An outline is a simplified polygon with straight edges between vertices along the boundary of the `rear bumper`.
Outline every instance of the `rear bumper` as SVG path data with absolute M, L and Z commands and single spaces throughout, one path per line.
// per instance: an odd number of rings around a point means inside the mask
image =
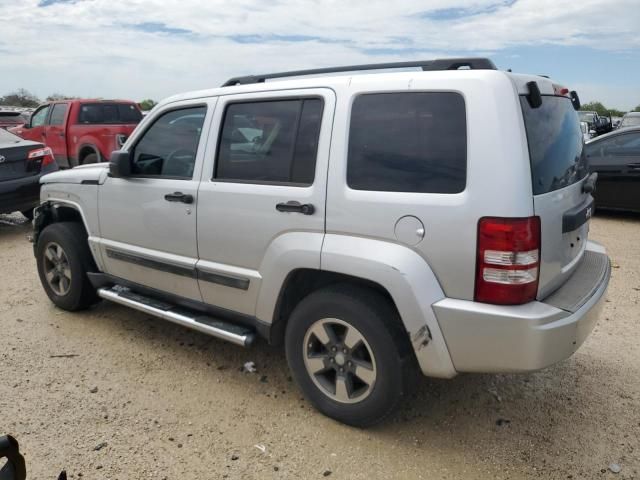
M 446 299 L 435 303 L 433 307 L 455 368 L 459 372 L 520 372 L 537 370 L 551 365 L 569 357 L 577 350 L 594 328 L 604 303 L 604 297 L 610 277 L 610 265 L 604 247 L 589 241 L 585 253 L 587 257 L 563 286 L 544 300 L 517 306 L 504 306 L 484 304 L 464 300 Z
M 39 203 L 39 195 L 40 187 L 39 183 L 40 175 L 27 177 L 13 180 L 9 180 L 0 182 L 0 213 L 10 213 L 16 211 L 22 211 L 36 207 Z

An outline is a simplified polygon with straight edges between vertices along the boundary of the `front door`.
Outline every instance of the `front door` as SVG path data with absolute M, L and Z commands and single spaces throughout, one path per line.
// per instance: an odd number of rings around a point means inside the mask
M 45 136 L 47 146 L 51 148 L 58 164 L 63 167 L 69 167 L 70 165 L 68 158 L 66 135 L 66 128 L 69 103 L 57 103 L 50 106 L 51 111 L 48 123 L 45 127 Z
M 124 178 L 109 177 L 99 191 L 99 212 L 101 237 L 98 241 L 107 273 L 141 285 L 187 298 L 200 301 L 201 297 L 198 287 L 195 266 L 197 260 L 196 225 L 198 186 L 204 155 L 206 136 L 201 134 L 215 103 L 199 101 L 166 108 L 155 112 L 144 130 L 136 134 L 128 148 L 131 155 L 131 176 Z
M 301 90 L 232 95 L 221 96 L 216 109 L 206 158 L 215 158 L 215 164 L 204 170 L 198 194 L 198 246 L 199 250 L 198 275 L 204 302 L 247 315 L 256 315 L 256 304 L 262 277 L 269 277 L 271 286 L 277 284 L 287 272 L 287 262 L 293 262 L 299 267 L 320 268 L 320 252 L 324 235 L 326 176 L 335 99 L 333 91 L 326 89 Z
M 28 128 L 23 127 L 20 136 L 25 139 L 43 143 L 46 144 L 45 127 L 50 109 L 50 105 L 45 105 L 38 108 L 31 117 Z

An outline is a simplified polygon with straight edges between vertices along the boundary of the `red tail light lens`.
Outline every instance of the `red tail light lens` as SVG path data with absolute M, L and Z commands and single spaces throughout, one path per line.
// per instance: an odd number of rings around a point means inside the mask
M 53 163 L 55 161 L 53 153 L 50 147 L 38 148 L 40 149 L 31 150 L 28 154 L 28 160 L 34 160 L 42 158 L 41 166 L 43 167 Z
M 526 303 L 535 299 L 538 285 L 540 250 L 540 217 L 512 218 L 483 217 L 478 225 L 477 260 L 475 294 L 475 301 L 494 304 L 513 305 Z

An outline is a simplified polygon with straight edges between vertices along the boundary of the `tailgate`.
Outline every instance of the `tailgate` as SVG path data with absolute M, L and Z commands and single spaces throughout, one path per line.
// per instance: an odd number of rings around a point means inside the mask
M 544 298 L 563 284 L 579 264 L 584 254 L 587 242 L 589 229 L 589 219 L 593 211 L 593 198 L 588 194 L 582 192 L 583 182 L 579 182 L 563 189 L 534 197 L 534 210 L 541 220 L 541 247 L 540 270 L 538 293 L 538 299 Z

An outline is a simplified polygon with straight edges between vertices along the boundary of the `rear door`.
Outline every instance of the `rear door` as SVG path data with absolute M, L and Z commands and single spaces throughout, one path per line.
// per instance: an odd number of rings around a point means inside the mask
M 597 207 L 635 210 L 640 211 L 640 131 L 623 132 L 600 138 L 585 147 L 590 170 L 598 173 L 597 189 L 595 193 Z
M 254 315 L 262 277 L 276 272 L 269 270 L 270 260 L 283 254 L 298 255 L 296 248 L 303 243 L 306 250 L 315 248 L 318 252 L 310 267 L 319 269 L 321 245 L 325 227 L 326 175 L 335 98 L 334 92 L 325 88 L 221 96 L 216 109 L 207 158 L 216 158 L 204 172 L 198 193 L 198 271 L 200 290 L 206 303 L 248 315 Z
M 69 167 L 66 136 L 66 129 L 69 107 L 69 103 L 65 102 L 57 103 L 51 105 L 50 110 L 49 120 L 44 128 L 44 135 L 46 139 L 46 143 L 53 151 L 54 156 L 59 165 L 63 167 Z
M 589 228 L 589 219 L 593 211 L 593 197 L 583 191 L 583 181 L 588 173 L 586 158 L 583 151 L 583 140 L 578 117 L 569 98 L 563 96 L 543 95 L 541 107 L 532 108 L 524 95 L 520 97 L 527 137 L 531 164 L 534 211 L 541 221 L 541 256 L 538 298 L 543 298 L 564 283 L 578 264 L 585 250 Z

